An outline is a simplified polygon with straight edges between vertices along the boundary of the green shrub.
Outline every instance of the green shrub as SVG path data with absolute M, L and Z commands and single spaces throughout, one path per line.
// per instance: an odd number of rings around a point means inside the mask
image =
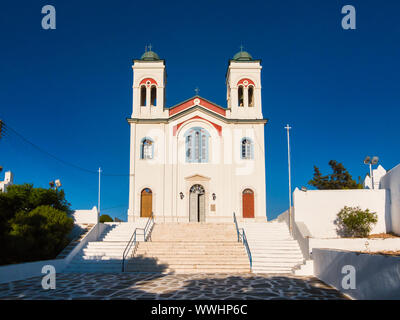
M 24 184 L 22 185 L 12 185 L 8 187 L 6 192 L 0 192 L 0 242 L 2 247 L 0 251 L 0 265 L 55 258 L 68 242 L 67 238 L 68 234 L 73 228 L 73 220 L 66 215 L 70 212 L 70 204 L 66 201 L 64 191 L 41 188 L 35 188 L 30 184 Z
M 335 222 L 338 226 L 338 234 L 343 236 L 356 237 L 367 237 L 370 233 L 373 227 L 378 221 L 376 212 L 370 212 L 369 209 L 363 210 L 359 207 L 349 207 L 345 206 L 337 215 Z
M 19 261 L 22 256 L 24 261 L 28 261 L 52 259 L 68 244 L 67 234 L 72 230 L 74 222 L 72 218 L 68 217 L 64 211 L 59 210 L 47 205 L 37 207 L 28 213 L 22 211 L 18 212 L 10 222 L 11 228 L 9 235 L 10 239 L 14 247 L 13 251 L 16 256 L 15 258 L 19 257 Z
M 113 219 L 109 216 L 110 215 L 104 214 L 100 216 L 99 220 L 101 223 L 108 222 L 113 222 Z

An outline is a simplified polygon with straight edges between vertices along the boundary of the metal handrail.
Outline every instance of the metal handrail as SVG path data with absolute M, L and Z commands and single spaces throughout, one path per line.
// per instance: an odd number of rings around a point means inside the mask
M 145 242 L 147 241 L 146 236 L 146 229 L 150 229 L 150 223 L 153 222 L 152 227 L 154 224 L 154 220 L 153 213 L 152 211 L 151 215 L 147 221 L 145 227 L 143 228 L 135 228 L 134 232 L 131 237 L 123 253 L 122 262 L 122 272 L 126 271 L 125 270 L 125 263 L 126 257 L 130 250 L 129 250 L 134 244 L 134 250 L 133 254 L 134 254 L 136 250 L 137 240 L 137 231 L 142 229 L 143 233 L 143 241 Z
M 238 226 L 236 216 L 234 211 L 233 213 L 233 217 L 236 228 L 237 234 L 237 239 L 239 243 L 240 241 L 240 233 L 239 228 Z
M 133 246 L 136 246 L 137 239 L 136 241 L 137 234 L 137 230 L 135 227 L 135 230 L 130 239 L 128 242 L 127 247 L 126 245 L 125 249 L 123 253 L 122 262 L 122 272 L 126 271 L 125 270 L 125 260 L 127 252 L 129 252 L 129 250 L 131 247 L 131 243 L 135 245 Z
M 245 247 L 249 258 L 250 264 L 250 269 L 252 269 L 252 256 L 248 243 L 247 238 L 245 232 L 243 228 L 241 228 L 242 232 L 242 241 Z
M 151 215 L 146 223 L 146 224 L 143 230 L 144 230 L 144 241 L 147 241 L 146 233 L 148 232 L 150 233 L 152 229 L 152 228 L 154 225 L 154 218 L 153 213 L 152 211 Z M 152 222 L 151 229 L 150 227 L 151 221 Z
M 248 243 L 247 238 L 245 233 L 244 228 L 239 228 L 238 225 L 236 217 L 235 212 L 233 212 L 233 217 L 236 228 L 237 234 L 238 242 L 242 242 L 246 249 L 249 259 L 250 265 L 250 269 L 252 269 L 252 256 Z

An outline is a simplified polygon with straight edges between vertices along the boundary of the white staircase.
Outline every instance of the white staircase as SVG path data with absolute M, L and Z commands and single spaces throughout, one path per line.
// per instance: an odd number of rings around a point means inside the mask
M 242 243 L 237 242 L 236 230 L 233 223 L 168 223 L 158 224 L 156 223 L 151 235 L 151 241 L 139 243 L 135 255 L 128 260 L 126 270 L 129 272 L 154 272 L 165 273 L 169 272 L 178 273 L 250 273 L 250 268 L 249 259 Z
M 135 229 L 144 227 L 145 222 L 125 223 L 110 223 L 106 224 L 106 228 L 101 235 L 99 241 L 90 242 L 76 255 L 63 272 L 75 273 L 94 272 L 101 272 L 105 273 L 110 272 L 121 272 L 123 252 Z M 141 240 L 141 232 L 137 239 Z
M 253 261 L 252 272 L 257 273 L 293 273 L 294 268 L 304 263 L 304 259 L 297 241 L 291 237 L 286 223 L 282 222 L 262 222 L 246 221 L 239 224 L 239 227 L 244 229 L 246 234 Z

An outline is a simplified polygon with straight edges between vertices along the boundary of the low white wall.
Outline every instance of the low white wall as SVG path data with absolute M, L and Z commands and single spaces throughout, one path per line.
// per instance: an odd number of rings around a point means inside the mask
M 387 190 L 367 190 L 363 189 L 351 190 L 312 190 L 302 191 L 296 188 L 293 194 L 294 208 L 294 218 L 296 222 L 303 222 L 311 233 L 312 237 L 321 238 L 333 238 L 338 236 L 336 231 L 337 227 L 334 223 L 340 210 L 345 206 L 355 207 L 357 206 L 377 213 L 378 217 L 378 222 L 373 229 L 371 233 L 384 233 L 387 231 L 385 217 L 386 196 Z
M 65 258 L 66 264 L 68 264 L 81 249 L 89 242 L 93 241 L 97 241 L 105 229 L 106 225 L 102 223 L 97 223 L 85 236 L 79 243 Z
M 14 281 L 25 279 L 37 276 L 45 276 L 41 272 L 43 265 L 51 265 L 55 267 L 57 273 L 61 273 L 67 265 L 74 257 L 88 242 L 92 241 L 96 241 L 102 233 L 106 227 L 106 224 L 98 223 L 93 227 L 73 250 L 63 259 L 58 259 L 39 261 L 24 263 L 10 265 L 4 266 L 0 266 L 0 283 L 4 283 Z
M 76 224 L 94 224 L 98 223 L 98 212 L 96 206 L 95 206 L 90 210 L 75 210 L 71 215 L 71 216 L 74 220 L 75 225 Z
M 32 262 L 3 266 L 0 267 L 0 283 L 4 283 L 33 277 L 38 276 L 45 276 L 45 274 L 42 274 L 42 270 L 43 266 L 47 265 L 51 265 L 55 267 L 57 273 L 62 271 L 65 267 L 66 263 L 65 259 L 55 259 L 51 260 L 48 260 Z
M 380 188 L 389 190 L 389 201 L 388 207 L 390 220 L 389 218 L 387 222 L 388 224 L 389 230 L 399 235 L 400 235 L 400 164 L 394 168 L 386 173 L 380 180 Z
M 324 249 L 313 249 L 314 267 L 314 275 L 323 281 L 355 299 L 369 299 L 373 300 L 390 299 L 400 299 L 400 257 L 391 257 L 376 255 L 360 254 L 338 250 Z M 355 267 L 355 277 L 356 289 L 346 289 L 342 288 L 342 280 L 349 272 L 342 273 L 343 267 L 347 265 Z
M 400 238 L 374 239 L 360 238 L 348 239 L 350 238 L 329 239 L 325 239 L 309 238 L 309 247 L 310 253 L 316 248 L 336 249 L 340 250 L 361 251 L 365 251 L 376 252 L 385 250 L 396 251 L 400 251 Z

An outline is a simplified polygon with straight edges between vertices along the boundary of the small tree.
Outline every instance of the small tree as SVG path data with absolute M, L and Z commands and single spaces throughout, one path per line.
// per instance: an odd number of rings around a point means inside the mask
M 1 246 L 0 255 L 0 265 L 44 259 L 53 259 L 66 244 L 66 238 L 73 226 L 73 220 L 66 215 L 70 212 L 70 205 L 67 201 L 63 190 L 57 190 L 42 188 L 34 188 L 32 184 L 25 184 L 21 185 L 12 185 L 8 187 L 6 192 L 0 192 L 0 242 Z
M 314 166 L 314 174 L 313 179 L 308 182 L 308 184 L 315 187 L 320 190 L 335 189 L 362 189 L 363 187 L 361 183 L 354 180 L 350 174 L 342 164 L 334 160 L 328 161 L 332 169 L 332 173 L 327 175 L 322 175 L 318 167 Z
M 337 219 L 335 220 L 335 224 L 338 225 L 337 233 L 342 236 L 359 237 L 367 237 L 370 233 L 373 227 L 378 221 L 376 212 L 370 212 L 369 209 L 363 210 L 359 207 L 349 207 L 345 206 L 337 215 Z
M 105 214 L 104 214 L 100 216 L 99 221 L 102 223 L 109 222 L 113 222 L 113 220 L 109 215 Z
M 72 229 L 74 224 L 73 219 L 67 216 L 66 212 L 59 210 L 47 205 L 43 205 L 37 207 L 29 212 L 19 211 L 10 222 L 11 230 L 9 234 L 9 240 L 11 240 L 9 244 L 13 246 L 11 255 L 15 255 L 13 262 L 20 260 L 29 261 L 51 259 L 55 257 L 68 243 L 67 236 Z

